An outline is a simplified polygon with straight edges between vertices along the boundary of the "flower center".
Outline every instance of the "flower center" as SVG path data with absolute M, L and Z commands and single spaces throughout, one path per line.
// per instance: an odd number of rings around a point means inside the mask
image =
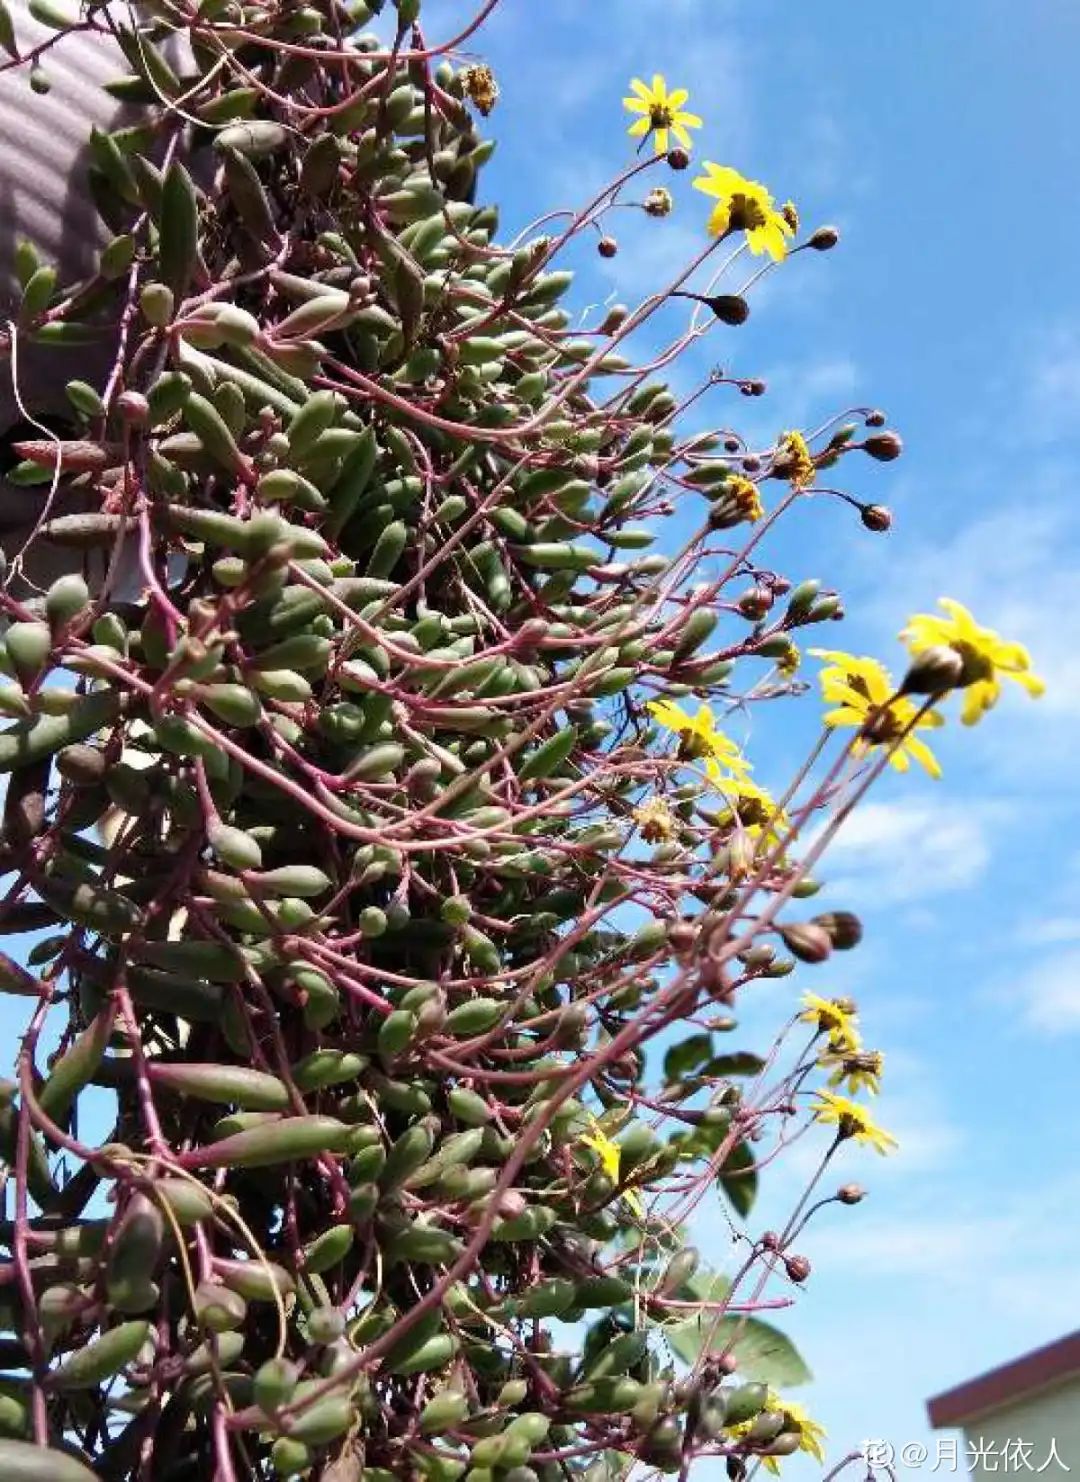
M 993 679 L 994 665 L 990 657 L 966 640 L 957 640 L 950 645 L 962 658 L 964 667 L 959 682 L 961 686 L 966 686 L 974 683 Z
M 673 112 L 667 105 L 659 104 L 653 104 L 650 109 L 650 121 L 653 129 L 665 129 L 671 127 L 673 120 Z
M 750 231 L 764 226 L 767 220 L 765 211 L 757 200 L 742 193 L 735 193 L 732 197 L 730 209 L 730 226 L 737 230 Z

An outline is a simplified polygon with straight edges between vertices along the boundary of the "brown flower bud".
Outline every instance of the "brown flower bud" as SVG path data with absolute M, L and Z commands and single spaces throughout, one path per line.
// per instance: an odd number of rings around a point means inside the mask
M 903 444 L 899 435 L 892 431 L 886 431 L 867 438 L 862 445 L 864 451 L 877 460 L 885 462 L 894 460 L 900 456 L 903 450 Z
M 831 955 L 832 945 L 829 935 L 822 927 L 811 922 L 800 922 L 779 926 L 779 934 L 787 947 L 798 960 L 809 963 L 819 963 L 825 961 Z
M 877 533 L 887 532 L 892 527 L 893 517 L 891 512 L 887 507 L 880 505 L 863 505 L 861 509 L 861 519 L 864 526 L 868 529 Z
M 690 162 L 690 157 L 688 151 L 681 147 L 677 147 L 669 152 L 667 156 L 667 161 L 669 165 L 673 170 L 680 171 L 685 170 L 688 166 Z
M 749 317 L 750 309 L 746 300 L 738 295 L 718 295 L 705 300 L 717 318 L 727 325 L 736 326 L 743 324 Z
M 860 1203 L 866 1195 L 866 1191 L 859 1185 L 852 1183 L 841 1186 L 837 1191 L 836 1199 L 846 1205 L 854 1205 Z
M 827 225 L 819 228 L 811 235 L 807 245 L 817 251 L 826 251 L 835 247 L 840 239 L 839 231 L 835 226 Z
M 949 645 L 933 645 L 915 656 L 902 683 L 901 693 L 910 694 L 937 695 L 963 684 L 965 666 L 963 656 Z
M 597 245 L 597 249 L 601 257 L 608 259 L 615 257 L 618 251 L 618 245 L 616 240 L 610 236 L 602 236 Z
M 878 409 L 873 409 L 866 414 L 865 419 L 866 426 L 873 427 L 881 427 L 885 425 L 887 419 L 885 413 Z
M 740 614 L 751 621 L 757 621 L 767 614 L 772 605 L 772 594 L 767 590 L 760 587 L 754 587 L 749 589 L 739 597 L 737 604 Z
M 739 389 L 742 394 L 749 397 L 755 397 L 764 395 L 767 389 L 766 381 L 759 379 L 750 379 L 740 383 Z
M 789 1277 L 793 1282 L 802 1283 L 808 1278 L 811 1272 L 811 1263 L 807 1257 L 799 1254 L 794 1254 L 785 1258 L 785 1269 Z
M 861 921 L 854 913 L 847 911 L 837 911 L 819 914 L 812 919 L 812 924 L 819 927 L 826 932 L 834 948 L 838 950 L 848 950 L 858 945 L 862 938 L 863 932 Z
M 604 334 L 614 333 L 625 321 L 629 315 L 629 308 L 625 305 L 617 304 L 610 308 L 600 326 L 600 332 Z
M 761 1235 L 760 1242 L 763 1249 L 769 1251 L 777 1251 L 780 1246 L 780 1238 L 776 1231 L 768 1230 Z

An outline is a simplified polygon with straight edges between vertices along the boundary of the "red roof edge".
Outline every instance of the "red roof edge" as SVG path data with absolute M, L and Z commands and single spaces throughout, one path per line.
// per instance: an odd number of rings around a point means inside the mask
M 932 1398 L 926 1404 L 932 1428 L 960 1426 L 976 1416 L 1015 1402 L 1027 1394 L 1052 1385 L 1074 1374 L 1080 1374 L 1080 1330 L 1066 1336 Z

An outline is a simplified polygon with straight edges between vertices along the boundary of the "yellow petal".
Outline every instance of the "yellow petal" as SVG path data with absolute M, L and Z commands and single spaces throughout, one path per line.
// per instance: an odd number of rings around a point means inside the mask
M 944 597 L 939 599 L 939 605 L 948 612 L 960 629 L 963 636 L 971 638 L 976 632 L 978 627 L 970 611 L 962 604 L 954 599 Z
M 933 753 L 927 745 L 915 736 L 909 736 L 905 744 L 907 750 L 922 766 L 927 773 L 934 779 L 939 779 L 942 775 L 942 769 Z
M 627 131 L 630 136 L 635 137 L 641 137 L 648 134 L 651 127 L 650 119 L 646 116 L 633 122 L 629 127 Z
M 652 89 L 652 93 L 655 98 L 662 103 L 667 101 L 667 91 L 666 80 L 662 74 L 657 73 L 653 75 Z
M 730 205 L 722 200 L 712 211 L 707 222 L 707 231 L 710 236 L 722 236 L 727 232 L 730 222 Z
M 673 110 L 679 109 L 688 100 L 689 94 L 688 89 L 676 89 L 668 94 L 667 101 L 669 107 Z
M 649 110 L 649 104 L 642 100 L 637 98 L 627 97 L 623 99 L 623 107 L 629 111 L 648 114 Z
M 678 114 L 678 121 L 688 128 L 699 128 L 703 127 L 703 119 L 699 116 L 693 113 L 683 111 Z
M 997 682 L 988 680 L 974 683 L 964 691 L 964 698 L 961 716 L 962 723 L 969 726 L 977 723 L 986 712 L 994 706 L 1000 694 L 1000 687 Z
M 865 714 L 850 707 L 844 706 L 825 713 L 823 717 L 824 724 L 833 728 L 837 727 L 852 726 L 861 727 L 865 719 Z
M 641 78 L 633 78 L 629 85 L 632 90 L 647 103 L 651 101 L 652 94 L 647 84 Z
M 679 143 L 686 149 L 692 149 L 692 142 L 690 136 L 682 125 L 676 120 L 672 126 L 672 132 Z
M 655 132 L 655 151 L 659 155 L 668 153 L 668 128 L 657 128 Z

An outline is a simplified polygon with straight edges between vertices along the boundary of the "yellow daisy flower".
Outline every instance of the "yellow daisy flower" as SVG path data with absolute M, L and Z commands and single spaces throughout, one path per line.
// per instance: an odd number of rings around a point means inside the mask
M 896 696 L 896 687 L 887 670 L 873 658 L 856 656 L 839 651 L 810 649 L 812 655 L 825 661 L 820 677 L 823 699 L 837 707 L 826 712 L 823 722 L 830 727 L 857 727 L 860 733 L 852 748 L 858 753 L 879 746 L 890 747 L 889 762 L 900 773 L 908 772 L 911 758 L 915 760 L 934 778 L 941 777 L 941 768 L 930 748 L 916 735 L 916 731 L 940 727 L 944 723 L 939 715 L 931 711 L 916 719 L 918 708 L 908 699 Z
M 712 758 L 730 771 L 741 774 L 749 771 L 749 765 L 737 744 L 718 729 L 711 707 L 703 702 L 693 717 L 678 704 L 669 700 L 648 702 L 648 711 L 658 723 L 681 738 L 680 754 L 686 759 Z
M 856 1047 L 853 1051 L 833 1050 L 831 1046 L 829 1051 L 821 1057 L 819 1063 L 824 1067 L 834 1067 L 827 1083 L 832 1087 L 842 1087 L 853 1096 L 863 1089 L 874 1095 L 879 1094 L 884 1058 L 881 1051 L 862 1051 Z
M 630 125 L 628 132 L 631 137 L 642 138 L 653 135 L 655 151 L 658 155 L 666 154 L 670 148 L 669 133 L 686 149 L 693 147 L 688 129 L 702 127 L 702 120 L 698 115 L 685 111 L 683 105 L 688 101 L 689 93 L 685 88 L 669 91 L 663 74 L 654 74 L 651 86 L 638 78 L 632 79 L 629 85 L 634 96 L 625 97 L 622 104 L 627 111 L 643 115 Z
M 850 1138 L 870 1145 L 883 1155 L 898 1146 L 896 1139 L 875 1124 L 865 1109 L 856 1103 L 831 1091 L 816 1091 L 815 1095 L 820 1103 L 813 1110 L 813 1117 L 823 1123 L 836 1125 L 840 1138 Z
M 949 616 L 945 618 L 931 614 L 917 614 L 911 618 L 900 636 L 914 655 L 936 646 L 949 646 L 964 660 L 964 672 L 958 684 L 965 690 L 961 718 L 965 725 L 973 725 L 996 704 L 1001 692 L 999 676 L 1014 680 L 1034 698 L 1045 692 L 1045 683 L 1030 671 L 1030 657 L 1024 645 L 1003 640 L 996 632 L 978 624 L 968 609 L 954 599 L 940 598 L 939 604 Z
M 748 179 L 732 168 L 704 161 L 705 174 L 693 181 L 694 188 L 718 200 L 706 224 L 709 235 L 722 236 L 731 231 L 745 231 L 747 244 L 756 256 L 766 251 L 776 262 L 782 260 L 787 254 L 786 238 L 795 234 L 785 212 L 776 208 L 772 195 L 763 184 Z
M 799 1015 L 800 1021 L 816 1024 L 819 1031 L 829 1035 L 831 1049 L 841 1053 L 853 1053 L 859 1049 L 861 1043 L 856 1023 L 857 1011 L 851 999 L 827 999 L 808 991 L 802 998 L 803 1012 Z

